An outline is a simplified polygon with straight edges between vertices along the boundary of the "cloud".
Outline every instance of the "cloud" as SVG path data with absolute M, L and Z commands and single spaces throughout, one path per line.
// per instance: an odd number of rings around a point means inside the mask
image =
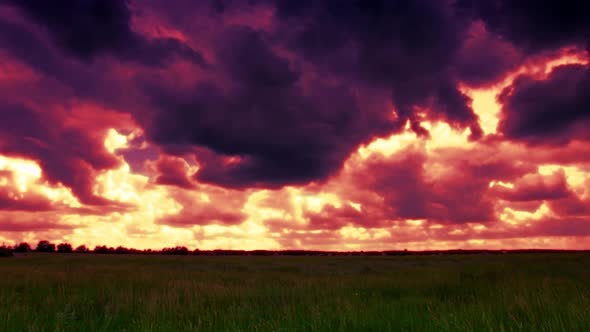
M 32 242 L 42 235 L 54 240 L 143 247 L 173 245 L 238 248 L 390 249 L 394 246 L 416 248 L 547 246 L 582 247 L 587 235 L 590 159 L 588 101 L 588 6 L 581 2 L 543 4 L 533 1 L 320 1 L 174 1 L 58 0 L 50 2 L 5 0 L 0 7 L 0 240 L 14 237 Z
M 555 68 L 545 80 L 524 76 L 518 77 L 511 86 L 505 89 L 500 97 L 503 107 L 503 117 L 498 128 L 509 138 L 535 144 L 554 144 L 563 145 L 575 139 L 590 140 L 587 128 L 590 123 L 590 98 L 586 92 L 590 89 L 590 74 L 589 67 L 585 65 L 566 65 Z
M 493 0 L 459 0 L 458 5 L 463 11 L 483 20 L 491 31 L 512 43 L 527 53 L 534 53 L 545 50 L 554 50 L 564 46 L 569 46 L 575 44 L 587 47 L 589 42 L 590 24 L 587 19 L 590 12 L 590 6 L 587 2 L 572 0 L 568 1 L 543 3 L 535 0 L 514 1 L 504 0 L 497 1 Z
M 0 188 L 0 211 L 49 211 L 54 210 L 50 200 L 40 195 L 28 195 L 25 197 L 20 197 L 12 191 L 4 190 L 4 188 Z
M 305 183 L 315 180 L 323 180 L 340 167 L 342 162 L 358 143 L 368 139 L 375 127 L 387 127 L 387 118 L 366 118 L 353 97 L 351 89 L 340 84 L 330 85 L 321 81 L 313 81 L 310 92 L 302 87 L 298 71 L 292 68 L 286 59 L 274 53 L 261 33 L 245 28 L 227 30 L 217 51 L 220 58 L 219 71 L 232 83 L 227 86 L 210 82 L 200 82 L 185 90 L 154 87 L 147 88 L 156 107 L 150 122 L 145 124 L 148 136 L 156 143 L 164 146 L 184 144 L 189 149 L 193 147 L 207 147 L 210 154 L 196 157 L 202 167 L 196 175 L 198 180 L 233 187 L 261 186 L 268 187 Z M 223 163 L 223 156 L 237 157 L 234 163 Z
M 296 4 L 277 3 L 278 18 L 285 24 L 280 31 L 287 44 L 319 73 L 349 80 L 373 87 L 377 86 L 390 89 L 392 96 L 391 101 L 401 121 L 408 119 L 415 120 L 415 107 L 429 107 L 433 117 L 446 119 L 457 127 L 472 127 L 474 138 L 482 134 L 467 99 L 455 86 L 460 77 L 454 75 L 453 65 L 469 27 L 469 22 L 459 17 L 452 6 L 445 2 L 411 1 L 398 1 L 394 3 L 383 1 L 375 1 L 370 3 L 329 1 L 318 3 L 303 1 Z
M 308 230 L 319 229 L 340 229 L 349 224 L 356 224 L 360 220 L 366 219 L 364 218 L 368 217 L 356 209 L 352 206 L 348 204 L 340 207 L 335 207 L 332 205 L 325 205 L 319 212 L 313 211 L 306 211 L 304 217 L 309 219 L 309 223 Z
M 189 227 L 195 225 L 209 225 L 213 224 L 230 225 L 236 225 L 242 223 L 246 218 L 246 214 L 243 213 L 242 209 L 246 201 L 246 194 L 241 192 L 230 191 L 222 189 L 200 186 L 198 191 L 189 191 L 182 189 L 175 189 L 169 193 L 170 197 L 182 207 L 178 213 L 161 218 L 157 221 L 159 224 L 168 225 L 176 227 Z
M 93 175 L 97 171 L 116 167 L 120 161 L 114 156 L 107 152 L 101 139 L 100 131 L 104 133 L 106 129 L 89 127 L 84 128 L 68 127 L 62 119 L 64 115 L 57 111 L 51 110 L 50 106 L 43 110 L 38 110 L 22 105 L 5 103 L 0 108 L 5 120 L 0 123 L 0 135 L 2 139 L 1 152 L 8 155 L 27 157 L 39 162 L 42 167 L 44 176 L 53 183 L 60 183 L 72 189 L 81 201 L 88 204 L 109 204 L 108 200 L 94 195 L 92 191 L 93 181 Z M 89 116 L 93 110 L 85 108 L 85 116 Z M 65 111 L 69 116 L 73 116 L 73 111 Z M 88 133 L 94 130 L 94 135 Z
M 462 82 L 472 87 L 480 87 L 496 83 L 508 73 L 518 68 L 524 58 L 520 51 L 512 44 L 504 40 L 499 36 L 490 32 L 482 21 L 474 21 L 469 30 L 469 36 L 464 41 L 462 46 L 457 55 L 456 63 L 457 73 Z
M 62 224 L 53 220 L 44 218 L 49 218 L 49 215 L 40 216 L 42 215 L 37 215 L 34 217 L 29 216 L 30 220 L 26 220 L 27 216 L 15 214 L 7 216 L 12 216 L 13 219 L 9 219 L 4 215 L 0 220 L 0 232 L 20 233 L 29 232 L 59 231 L 63 234 L 76 228 L 80 228 L 80 225 L 72 225 Z
M 176 157 L 164 156 L 161 155 L 160 158 L 151 165 L 158 174 L 155 179 L 156 184 L 177 186 L 186 189 L 195 189 L 196 187 L 195 183 L 191 179 L 191 167 L 184 159 Z
M 498 195 L 503 199 L 514 202 L 522 202 L 546 200 L 555 200 L 569 197 L 572 193 L 569 190 L 564 171 L 560 170 L 548 177 L 545 177 L 539 174 L 528 174 L 517 180 L 514 184 L 514 188 L 508 188 L 500 186 L 498 188 Z
M 582 199 L 576 195 L 572 195 L 572 196 L 558 200 L 553 201 L 549 204 L 552 210 L 556 212 L 558 215 L 566 217 L 572 217 L 577 216 L 577 217 L 590 215 L 589 199 Z
M 382 209 L 388 211 L 388 218 L 393 220 L 416 219 L 439 223 L 481 223 L 496 221 L 495 206 L 496 199 L 489 187 L 489 183 L 494 180 L 510 181 L 524 175 L 528 167 L 515 165 L 510 161 L 499 158 L 495 160 L 480 159 L 477 152 L 464 149 L 442 149 L 436 152 L 432 151 L 427 154 L 423 151 L 412 149 L 401 151 L 387 158 L 376 156 L 371 157 L 357 169 L 353 175 L 355 186 L 365 188 L 381 196 L 385 205 Z
M 457 128 L 470 128 L 474 139 L 483 135 L 476 118 L 470 107 L 470 99 L 457 88 L 459 78 L 452 69 L 468 25 L 455 15 L 452 7 L 442 3 L 418 2 L 404 2 L 397 5 L 381 4 L 383 8 L 347 3 L 341 9 L 337 3 L 312 4 L 304 1 L 295 6 L 276 3 L 275 29 L 269 31 L 243 26 L 222 27 L 210 47 L 216 60 L 204 74 L 195 74 L 193 83 L 185 86 L 147 83 L 145 87 L 153 106 L 149 115 L 139 116 L 149 138 L 158 145 L 185 146 L 184 153 L 191 148 L 206 148 L 212 153 L 201 159 L 202 167 L 196 175 L 198 180 L 230 187 L 276 187 L 324 180 L 339 170 L 347 156 L 357 147 L 373 138 L 399 131 L 409 119 L 417 131 L 424 133 L 426 129 L 420 128 L 416 108 L 424 109 L 430 118 L 446 120 Z M 224 157 L 236 157 L 235 162 L 228 164 L 221 162 Z M 403 27 L 411 24 L 420 28 L 407 30 Z
M 127 0 L 96 0 L 80 2 L 73 0 L 57 0 L 50 3 L 31 0 L 15 1 L 5 1 L 18 8 L 33 20 L 45 28 L 55 44 L 69 54 L 83 61 L 92 61 L 95 57 L 105 54 L 111 54 L 125 61 L 136 61 L 147 66 L 161 66 L 173 55 L 181 57 L 197 63 L 204 63 L 201 54 L 187 46 L 177 39 L 171 38 L 165 38 L 149 39 L 132 30 L 131 23 L 131 12 Z

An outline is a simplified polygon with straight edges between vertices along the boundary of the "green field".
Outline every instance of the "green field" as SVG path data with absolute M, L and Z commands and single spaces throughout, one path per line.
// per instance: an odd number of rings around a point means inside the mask
M 263 257 L 94 255 L 64 254 L 29 254 L 24 257 L 0 258 L 0 331 L 521 331 L 590 331 L 590 253 L 535 254 L 347 257 L 295 257 L 275 256 Z

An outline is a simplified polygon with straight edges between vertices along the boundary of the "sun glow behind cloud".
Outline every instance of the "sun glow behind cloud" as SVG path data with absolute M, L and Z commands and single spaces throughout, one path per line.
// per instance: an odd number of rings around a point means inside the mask
M 55 203 L 64 204 L 70 207 L 80 207 L 81 205 L 75 196 L 73 196 L 71 190 L 61 185 L 52 186 L 42 179 L 42 169 L 36 162 L 24 159 L 0 156 L 0 172 L 5 171 L 9 172 L 10 176 L 0 178 L 0 187 L 6 187 L 10 190 L 8 195 L 17 200 L 27 200 L 28 195 L 41 195 L 45 197 L 50 201 Z
M 359 212 L 365 211 L 363 203 L 341 197 L 338 190 L 344 185 L 342 176 L 334 179 L 320 188 L 311 189 L 288 187 L 278 190 L 252 190 L 241 210 L 245 213 L 244 221 L 237 225 L 207 224 L 179 228 L 157 223 L 161 218 L 180 214 L 191 206 L 184 206 L 174 198 L 172 191 L 181 190 L 176 188 L 154 185 L 148 175 L 134 174 L 124 160 L 119 168 L 102 172 L 95 178 L 95 194 L 122 204 L 129 204 L 129 208 L 99 216 L 60 212 L 62 222 L 76 222 L 84 226 L 62 236 L 64 240 L 91 245 L 105 244 L 114 246 L 122 243 L 139 248 L 180 244 L 207 249 L 222 248 L 243 249 L 297 247 L 353 250 L 366 248 L 391 249 L 391 243 L 402 241 L 404 247 L 416 249 L 466 247 L 495 247 L 510 246 L 515 241 L 486 240 L 485 233 L 495 225 L 475 224 L 468 227 L 471 231 L 458 227 L 430 223 L 426 220 L 406 220 L 405 224 L 394 223 L 387 227 L 369 228 L 348 222 L 339 230 L 305 231 L 310 222 L 308 214 L 320 213 L 328 206 L 337 210 L 346 205 Z M 409 129 L 385 139 L 378 139 L 362 147 L 346 161 L 344 169 L 353 169 L 377 154 L 387 159 L 395 159 L 407 149 L 413 147 L 423 151 L 428 155 L 433 155 L 449 148 L 468 149 L 475 144 L 468 140 L 468 130 L 459 132 L 443 122 L 426 122 L 421 123 L 430 133 L 430 138 L 419 138 Z M 42 170 L 38 164 L 30 160 L 0 157 L 0 170 L 10 170 L 14 175 L 14 185 L 18 192 L 23 193 L 32 190 L 43 194 L 51 201 L 64 203 L 72 207 L 82 206 L 67 188 L 42 183 Z M 530 227 L 530 223 L 552 216 L 547 204 L 543 203 L 540 207 L 531 212 L 506 207 L 498 214 L 499 220 L 516 227 Z M 589 180 L 588 173 L 575 166 L 549 165 L 539 165 L 539 175 L 548 176 L 558 169 L 564 169 L 568 183 L 583 199 L 588 195 L 585 185 Z M 104 139 L 105 148 L 113 155 L 119 150 L 128 148 L 128 137 L 110 128 Z M 408 232 L 425 232 L 427 228 L 442 237 L 435 242 L 405 241 L 402 235 Z M 434 180 L 445 175 L 445 164 L 438 164 L 433 158 L 432 163 L 426 163 L 426 169 Z M 224 202 L 212 201 L 206 190 L 191 193 L 193 199 L 205 202 L 213 208 Z M 489 188 L 498 187 L 515 188 L 512 183 L 495 180 L 489 183 Z M 287 197 L 278 204 L 265 205 L 264 201 L 279 195 Z M 481 98 L 488 98 L 486 94 L 473 94 L 474 106 L 477 113 Z M 444 241 L 444 234 L 453 237 L 471 236 L 471 239 Z M 284 220 L 279 228 L 270 229 L 267 221 Z M 323 244 L 314 242 L 313 237 L 331 239 Z M 531 240 L 530 246 L 547 241 L 539 238 Z M 293 242 L 278 241 L 287 236 L 294 237 Z M 481 241 L 472 237 L 482 234 Z M 520 246 L 530 243 L 522 240 Z
M 533 58 L 514 71 L 506 75 L 506 77 L 499 82 L 489 87 L 481 88 L 470 88 L 466 86 L 461 86 L 461 90 L 472 99 L 472 105 L 474 112 L 478 115 L 480 124 L 485 134 L 496 134 L 500 116 L 501 106 L 497 100 L 497 97 L 502 90 L 510 86 L 516 77 L 523 75 L 531 76 L 537 79 L 545 79 L 550 72 L 558 66 L 572 64 L 588 64 L 588 56 L 587 52 L 575 49 L 565 49 L 560 52 L 549 57 Z
M 41 169 L 38 164 L 31 161 L 21 159 L 11 158 L 0 156 L 0 170 L 4 170 L 12 172 L 14 181 L 19 192 L 23 193 L 28 191 L 28 188 L 36 181 L 41 178 Z

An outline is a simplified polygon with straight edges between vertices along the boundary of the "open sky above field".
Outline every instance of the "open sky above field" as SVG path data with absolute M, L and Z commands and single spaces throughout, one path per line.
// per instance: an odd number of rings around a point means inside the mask
M 122 245 L 139 248 L 179 245 L 209 249 L 307 249 L 348 250 L 480 248 L 590 248 L 590 1 L 482 0 L 401 1 L 140 0 L 6 0 L 0 2 L 0 242 L 46 240 L 90 245 Z

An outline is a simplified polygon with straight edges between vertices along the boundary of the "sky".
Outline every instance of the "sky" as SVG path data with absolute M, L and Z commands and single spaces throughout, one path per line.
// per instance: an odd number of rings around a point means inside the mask
M 409 250 L 464 248 L 508 249 L 525 248 L 590 249 L 590 5 L 589 1 L 431 0 L 363 1 L 193 0 L 1 0 L 0 5 L 0 243 L 47 240 L 74 244 L 159 248 L 179 245 L 203 249 Z

